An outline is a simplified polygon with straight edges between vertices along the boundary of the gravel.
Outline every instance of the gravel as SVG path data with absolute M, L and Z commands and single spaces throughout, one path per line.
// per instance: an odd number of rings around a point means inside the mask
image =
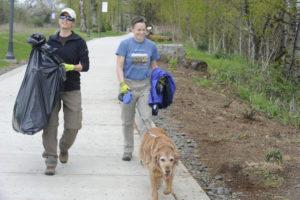
M 212 176 L 210 172 L 212 170 L 201 162 L 196 160 L 201 160 L 201 156 L 197 148 L 197 144 L 193 139 L 188 137 L 185 133 L 179 131 L 178 125 L 174 121 L 170 124 L 168 119 L 164 114 L 171 111 L 165 110 L 160 110 L 158 116 L 154 117 L 154 122 L 156 126 L 162 128 L 166 130 L 169 136 L 174 142 L 179 150 L 180 158 L 182 162 L 193 176 L 206 192 L 212 200 L 238 200 L 239 193 L 234 193 L 231 189 L 226 187 L 223 179 L 221 175 Z

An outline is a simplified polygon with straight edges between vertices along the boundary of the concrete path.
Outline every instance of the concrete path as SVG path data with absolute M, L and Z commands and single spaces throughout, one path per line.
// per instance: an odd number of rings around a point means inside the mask
M 121 160 L 122 153 L 122 141 L 120 113 L 119 103 L 117 99 L 118 91 L 118 84 L 115 67 L 116 57 L 114 53 L 120 41 L 130 36 L 126 36 L 95 39 L 88 42 L 90 54 L 90 71 L 82 74 L 83 118 L 83 128 L 80 132 L 76 141 L 70 152 L 69 162 L 65 164 L 58 163 L 55 176 L 50 177 L 43 174 L 45 167 L 44 160 L 41 155 L 43 151 L 41 132 L 31 136 L 14 132 L 11 123 L 13 106 L 25 72 L 26 66 L 21 67 L 0 76 L 0 200 L 151 200 L 150 183 L 147 170 L 140 165 L 137 151 L 140 139 L 135 134 L 135 150 L 132 162 L 125 162 Z M 173 194 L 166 196 L 162 194 L 162 189 L 160 189 L 160 200 L 205 200 L 209 199 L 184 166 L 180 163 L 176 171 Z M 63 123 L 60 119 L 59 136 L 61 136 Z

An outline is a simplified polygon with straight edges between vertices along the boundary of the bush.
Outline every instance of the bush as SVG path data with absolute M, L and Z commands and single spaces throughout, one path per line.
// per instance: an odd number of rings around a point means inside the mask
M 213 56 L 214 58 L 219 59 L 223 58 L 224 60 L 224 58 L 228 59 L 231 57 L 229 55 L 222 51 L 219 51 L 213 54 Z
M 101 32 L 106 32 L 105 24 L 101 24 Z
M 208 46 L 209 45 L 205 44 L 198 43 L 197 45 L 197 49 L 201 51 L 207 51 L 208 50 Z
M 107 31 L 111 31 L 112 29 L 112 24 L 111 26 L 110 22 L 106 22 L 105 25 L 105 30 Z
M 42 19 L 39 18 L 41 17 L 35 16 L 37 17 L 33 17 L 32 22 L 33 25 L 37 27 L 43 27 L 44 23 Z
M 274 118 L 284 123 L 295 125 L 300 127 L 300 113 L 299 109 L 300 105 L 300 82 L 293 78 L 290 71 L 277 64 L 270 65 L 266 68 L 264 68 L 258 63 L 250 63 L 242 56 L 238 54 L 228 55 L 221 51 L 217 52 L 212 55 L 209 55 L 194 48 L 190 45 L 185 45 L 187 56 L 192 58 L 204 60 L 208 65 L 208 70 L 212 79 L 216 78 L 220 82 L 228 84 L 234 93 L 236 90 L 242 99 L 250 102 L 253 109 L 258 110 L 262 110 L 266 112 L 270 118 Z
M 265 156 L 267 161 L 268 162 L 272 161 L 274 162 L 283 163 L 282 157 L 282 153 L 281 153 L 280 149 L 276 149 L 270 148 L 269 149 L 268 148 Z
M 250 94 L 250 92 L 248 88 L 242 86 L 238 86 L 238 90 L 240 97 L 244 100 L 249 100 Z

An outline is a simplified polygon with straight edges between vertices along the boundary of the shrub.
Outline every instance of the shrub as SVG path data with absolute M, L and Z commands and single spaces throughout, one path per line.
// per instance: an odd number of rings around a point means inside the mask
M 272 161 L 274 162 L 283 163 L 282 157 L 282 153 L 281 153 L 280 149 L 269 148 L 269 150 L 268 148 L 265 156 L 267 161 L 268 162 Z
M 171 67 L 171 71 L 172 71 L 176 70 L 177 66 L 178 60 L 177 58 L 173 59 L 172 58 L 169 54 L 168 56 L 168 62 Z
M 36 16 L 37 17 L 33 17 L 32 22 L 33 25 L 37 27 L 43 27 L 44 23 L 40 17 Z
M 249 100 L 250 94 L 250 92 L 248 88 L 242 86 L 238 86 L 238 90 L 240 97 L 244 100 Z
M 112 29 L 112 24 L 111 26 L 110 22 L 107 21 L 105 24 L 105 30 L 107 31 L 111 31 Z

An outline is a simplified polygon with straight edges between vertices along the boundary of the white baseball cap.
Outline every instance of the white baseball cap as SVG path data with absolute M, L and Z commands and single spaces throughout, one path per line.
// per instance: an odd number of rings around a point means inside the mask
M 76 14 L 74 10 L 70 8 L 64 8 L 60 13 L 60 15 L 65 12 L 69 14 L 70 16 L 71 17 L 75 19 L 76 19 Z

